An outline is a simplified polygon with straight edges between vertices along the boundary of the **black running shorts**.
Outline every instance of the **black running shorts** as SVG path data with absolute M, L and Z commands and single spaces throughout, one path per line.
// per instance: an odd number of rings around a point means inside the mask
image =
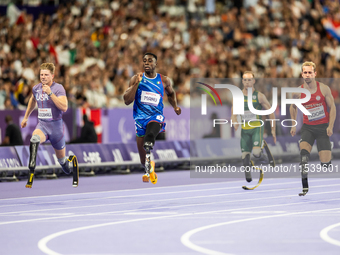
M 324 150 L 331 150 L 331 143 L 328 135 L 326 130 L 328 126 L 328 122 L 324 124 L 314 125 L 303 124 L 301 131 L 301 141 L 303 141 L 308 142 L 312 147 L 313 145 L 316 139 L 318 152 Z

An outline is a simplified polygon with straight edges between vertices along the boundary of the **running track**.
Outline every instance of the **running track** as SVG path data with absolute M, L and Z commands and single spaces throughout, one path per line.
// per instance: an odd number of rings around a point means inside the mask
M 26 181 L 11 183 L 0 183 L 0 254 L 9 255 L 23 254 L 36 255 L 42 254 L 93 255 L 161 255 L 180 255 L 203 254 L 221 255 L 232 254 L 340 254 L 340 179 L 310 179 L 310 191 L 304 198 L 297 195 L 301 190 L 301 179 L 265 179 L 259 188 L 247 192 L 240 187 L 247 183 L 240 179 L 191 179 L 189 171 L 170 171 L 157 174 L 160 180 L 156 185 L 141 183 L 141 174 L 81 177 L 79 188 L 72 188 L 70 177 L 56 180 L 35 180 L 32 189 L 24 189 Z

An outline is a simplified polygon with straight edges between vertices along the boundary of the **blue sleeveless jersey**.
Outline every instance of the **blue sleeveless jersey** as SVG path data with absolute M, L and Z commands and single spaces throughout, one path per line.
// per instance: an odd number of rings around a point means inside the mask
M 145 76 L 145 73 L 144 73 L 141 81 L 136 92 L 133 110 L 133 118 L 136 120 L 144 120 L 149 118 L 155 115 L 163 115 L 163 111 L 164 105 L 163 106 L 164 89 L 162 79 L 160 74 L 157 74 L 155 78 L 149 78 Z

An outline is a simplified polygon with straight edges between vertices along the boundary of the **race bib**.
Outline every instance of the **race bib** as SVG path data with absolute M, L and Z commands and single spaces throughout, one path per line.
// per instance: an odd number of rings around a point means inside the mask
M 52 112 L 51 108 L 38 108 L 38 118 L 43 119 L 52 119 L 52 117 L 53 119 Z
M 324 108 L 322 105 L 317 107 L 311 108 L 308 109 L 308 111 L 312 114 L 310 115 L 306 115 L 308 116 L 308 120 L 311 121 L 315 121 L 323 118 L 326 117 L 325 110 L 324 112 Z
M 243 120 L 247 121 L 252 120 L 256 120 L 256 114 L 253 113 L 249 111 L 244 111 L 244 114 L 242 115 L 241 116 L 243 122 Z
M 160 95 L 156 93 L 144 91 L 142 91 L 141 99 L 141 103 L 144 104 L 156 106 L 158 106 L 160 99 Z

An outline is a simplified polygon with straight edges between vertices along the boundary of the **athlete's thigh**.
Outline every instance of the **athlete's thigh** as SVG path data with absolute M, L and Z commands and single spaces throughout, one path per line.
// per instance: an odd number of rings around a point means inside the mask
M 65 147 L 66 146 L 64 133 L 65 131 L 65 126 L 63 122 L 63 120 L 59 120 L 57 121 L 56 121 L 48 123 L 48 133 L 49 139 L 53 148 L 56 150 L 63 150 Z
M 144 124 L 144 121 L 140 120 L 135 120 L 135 127 L 137 139 L 139 137 L 144 137 L 146 132 L 146 125 L 147 123 Z
M 315 126 L 316 140 L 318 152 L 323 151 L 331 151 L 331 144 L 329 136 L 327 134 L 327 126 L 329 125 L 318 125 L 316 126 Z
M 314 142 L 316 138 L 314 133 L 312 129 L 312 127 L 310 127 L 310 125 L 303 124 L 302 128 L 301 129 L 301 138 L 300 149 L 302 144 L 303 146 L 303 142 L 305 142 L 309 144 L 311 146 L 313 146 Z
M 251 130 L 253 131 L 252 136 L 252 146 L 255 147 L 260 147 L 262 146 L 262 142 L 263 138 L 264 129 L 261 125 L 261 127 L 257 127 Z
M 252 150 L 252 141 L 251 130 L 247 130 L 243 129 L 241 131 L 241 138 L 240 142 L 241 146 L 241 151 L 244 152 L 251 152 Z
M 35 135 L 39 135 L 40 139 L 40 143 L 42 143 L 46 141 L 47 139 L 48 141 L 48 131 L 47 131 L 45 126 L 45 122 L 43 121 L 38 120 L 38 123 L 35 129 L 32 134 L 32 136 Z
M 37 125 L 37 128 L 33 131 L 32 136 L 34 135 L 38 135 L 40 138 L 40 143 L 44 143 L 46 140 L 46 134 L 42 131 L 44 130 L 39 129 Z
M 165 118 L 164 116 L 160 114 L 155 114 L 157 115 L 154 115 L 148 119 L 147 124 L 152 123 L 150 122 L 155 122 L 160 123 L 161 127 L 160 133 L 161 132 L 165 132 L 165 125 L 166 127 Z

